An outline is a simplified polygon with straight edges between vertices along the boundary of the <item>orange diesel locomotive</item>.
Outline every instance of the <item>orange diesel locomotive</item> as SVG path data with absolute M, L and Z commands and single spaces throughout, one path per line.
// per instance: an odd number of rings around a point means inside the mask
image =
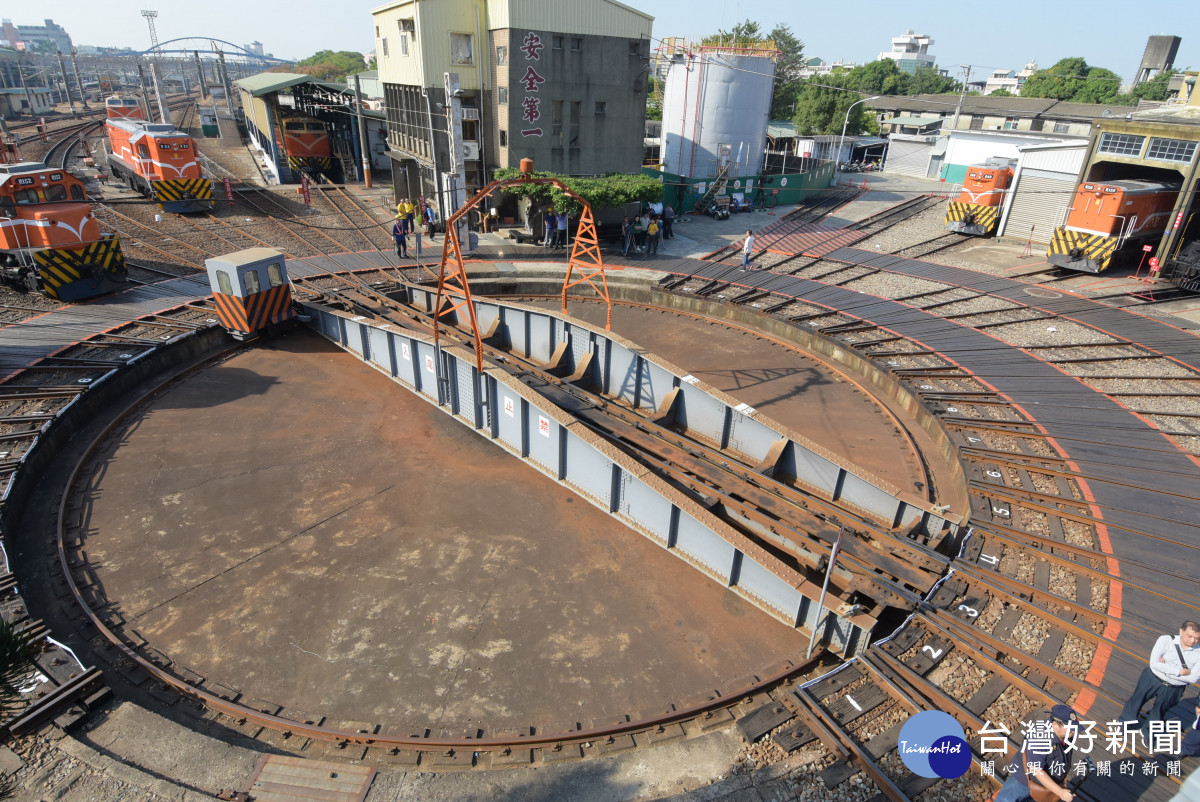
M 289 166 L 293 171 L 325 174 L 332 177 L 334 163 L 329 135 L 324 123 L 313 117 L 302 115 L 290 115 L 281 119 L 283 138 Z
M 946 216 L 946 228 L 953 232 L 977 236 L 986 236 L 995 233 L 1006 191 L 1011 183 L 1014 173 L 1012 168 L 985 164 L 969 168 L 958 198 L 949 203 Z
M 146 120 L 145 114 L 138 99 L 113 96 L 105 99 L 107 119 L 129 119 Z
M 1047 261 L 1052 265 L 1082 272 L 1099 273 L 1110 265 L 1116 252 L 1130 243 L 1141 244 L 1149 239 L 1159 237 L 1166 227 L 1180 190 L 1180 183 L 1139 180 L 1118 180 L 1107 182 L 1085 182 L 1080 184 L 1065 225 L 1057 227 L 1047 252 Z
M 211 181 L 203 177 L 194 140 L 171 125 L 151 123 L 131 116 L 117 116 L 127 106 L 107 105 L 109 115 L 106 125 L 110 148 L 109 163 L 114 173 L 123 177 L 131 188 L 157 200 L 165 211 L 182 213 L 211 210 L 215 207 Z
M 65 301 L 76 301 L 118 290 L 126 285 L 126 268 L 118 237 L 114 234 L 102 234 L 90 204 L 86 200 L 83 182 L 68 172 L 35 162 L 0 165 L 0 274 L 9 283 Z

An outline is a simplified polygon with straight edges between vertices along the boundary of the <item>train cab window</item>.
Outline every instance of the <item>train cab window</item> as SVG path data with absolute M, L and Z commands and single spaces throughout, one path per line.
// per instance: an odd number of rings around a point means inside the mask
M 277 287 L 283 284 L 282 272 L 280 266 L 277 264 L 269 264 L 267 270 L 269 283 L 271 287 Z
M 284 125 L 286 131 L 304 131 L 304 122 L 286 122 Z
M 222 294 L 229 295 L 233 294 L 229 275 L 224 271 L 217 270 L 216 273 L 219 290 Z
M 150 159 L 150 153 L 148 147 L 143 143 L 139 143 L 137 146 L 139 157 L 145 159 Z
M 85 195 L 82 186 L 75 184 L 70 187 L 71 199 L 78 201 L 85 201 Z
M 67 200 L 67 192 L 65 187 L 59 184 L 47 186 L 45 189 L 45 197 L 48 202 L 59 202 Z
M 0 196 L 0 216 L 7 218 L 11 218 L 15 216 L 15 206 L 12 198 L 8 196 Z
M 307 131 L 312 132 L 324 132 L 324 124 L 320 123 L 313 123 L 311 122 L 306 124 Z
M 23 190 L 18 190 L 13 193 L 13 197 L 17 205 L 29 205 L 38 203 L 38 198 L 36 190 L 32 189 L 27 189 Z
M 242 273 L 243 287 L 247 296 L 255 294 L 259 292 L 261 288 L 261 283 L 257 271 L 251 270 Z

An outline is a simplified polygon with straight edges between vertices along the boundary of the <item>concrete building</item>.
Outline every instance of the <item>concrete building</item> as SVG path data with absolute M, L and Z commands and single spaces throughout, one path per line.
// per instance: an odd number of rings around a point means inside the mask
M 944 119 L 943 134 L 952 128 L 959 130 L 1017 130 L 1086 136 L 1090 134 L 1093 124 L 1101 118 L 1120 117 L 1135 111 L 1137 107 L 1108 104 L 1084 104 L 1037 98 L 970 96 L 963 98 L 960 110 L 958 97 L 954 95 L 917 95 L 913 96 L 885 96 L 869 102 L 868 106 L 874 110 L 881 125 L 887 125 L 890 118 L 898 116 L 911 117 L 937 115 Z M 959 117 L 955 126 L 956 109 Z
M 995 70 L 984 83 L 983 94 L 989 95 L 998 90 L 1003 89 L 1014 95 L 1020 95 L 1021 88 L 1029 77 L 1038 70 L 1038 65 L 1031 61 L 1025 65 L 1021 71 L 1007 70 Z
M 851 70 L 859 66 L 857 63 L 840 60 L 830 63 L 818 57 L 806 59 L 798 74 L 799 78 L 806 79 L 816 76 L 825 76 L 834 72 Z
M 924 34 L 917 34 L 912 30 L 908 30 L 902 35 L 892 39 L 892 50 L 880 53 L 878 58 L 895 60 L 900 71 L 912 74 L 920 67 L 934 68 L 936 61 L 935 57 L 927 51 L 934 42 L 930 37 Z
M 1178 36 L 1159 35 L 1149 37 L 1141 61 L 1132 81 L 1132 87 L 1153 79 L 1157 74 L 1173 67 L 1181 40 Z
M 383 85 L 394 186 L 398 197 L 440 196 L 451 172 L 447 110 L 461 104 L 462 154 L 467 194 L 489 181 L 496 167 L 517 167 L 521 158 L 533 158 L 537 169 L 573 175 L 639 171 L 642 159 L 647 79 L 649 75 L 652 17 L 613 0 L 552 2 L 548 0 L 448 0 L 436 4 L 399 0 L 373 9 L 379 77 Z M 445 73 L 456 73 L 460 92 L 454 103 L 447 102 Z
M 38 50 L 41 43 L 48 42 L 53 46 L 51 52 L 55 50 L 64 53 L 70 53 L 72 48 L 71 38 L 62 27 L 54 23 L 52 19 L 46 19 L 44 26 L 23 26 L 15 25 L 8 19 L 4 19 L 0 24 L 0 37 L 10 46 L 21 50 L 34 51 Z

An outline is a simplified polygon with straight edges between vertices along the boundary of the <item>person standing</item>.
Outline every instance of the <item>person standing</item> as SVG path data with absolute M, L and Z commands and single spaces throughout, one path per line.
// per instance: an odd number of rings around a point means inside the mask
M 633 247 L 633 226 L 628 216 L 625 216 L 623 222 L 621 230 L 622 236 L 622 256 L 628 256 L 629 252 Z
M 555 247 L 568 247 L 568 213 L 561 210 L 557 216 L 557 229 L 555 241 Z
M 1124 706 L 1119 720 L 1125 722 L 1139 722 L 1142 708 L 1152 700 L 1154 704 L 1148 714 L 1149 721 L 1166 721 L 1168 711 L 1177 704 L 1187 686 L 1200 680 L 1200 623 L 1188 620 L 1181 625 L 1178 637 L 1164 635 L 1158 638 L 1151 652 L 1149 665 L 1143 671 L 1132 694 Z
M 1049 711 L 1049 752 L 1042 749 L 1033 750 L 1028 735 L 1010 766 L 1008 778 L 994 798 L 992 802 L 1032 802 L 1035 792 L 1039 792 L 1039 798 L 1044 798 L 1044 793 L 1049 792 L 1064 802 L 1070 802 L 1075 796 L 1066 788 L 1066 778 L 1072 762 L 1067 755 L 1067 741 L 1069 732 L 1078 732 L 1079 718 L 1070 706 L 1058 704 Z M 1031 733 L 1041 729 L 1040 735 L 1044 737 L 1046 733 L 1044 728 L 1034 728 Z M 1047 746 L 1044 739 L 1038 747 Z
M 411 232 L 415 231 L 415 209 L 414 205 L 410 199 L 405 199 L 405 211 L 407 226 L 407 231 L 411 233 Z
M 644 246 L 645 230 L 642 216 L 638 215 L 634 217 L 633 226 L 634 239 L 637 250 L 640 252 L 644 250 Z
M 754 238 L 751 231 L 747 230 L 743 246 L 743 259 L 741 269 L 743 270 L 747 270 L 750 257 L 752 253 L 754 242 Z
M 553 208 L 550 207 L 545 210 L 544 217 L 545 231 L 544 236 L 543 247 L 549 248 L 553 242 L 557 231 L 557 219 Z
M 657 254 L 658 247 L 660 240 L 660 229 L 657 220 L 653 217 L 651 217 L 647 226 L 647 233 L 649 252 L 653 254 Z
M 424 220 L 426 230 L 426 234 L 429 238 L 431 243 L 435 241 L 435 235 L 436 215 L 430 202 L 426 200 L 422 212 L 422 216 Z
M 663 238 L 668 239 L 673 238 L 673 225 L 675 214 L 672 205 L 667 205 L 664 210 L 662 215 L 663 225 Z
M 394 223 L 392 233 L 394 240 L 396 253 L 399 258 L 408 258 L 407 243 L 407 231 L 405 222 L 398 219 Z

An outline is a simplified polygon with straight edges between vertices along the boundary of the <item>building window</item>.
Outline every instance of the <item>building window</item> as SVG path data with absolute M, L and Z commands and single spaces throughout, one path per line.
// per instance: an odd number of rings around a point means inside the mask
M 1056 133 L 1065 134 L 1070 132 L 1070 125 L 1066 122 L 1058 121 L 1054 123 L 1053 132 Z
M 509 50 L 507 46 L 499 46 L 497 49 L 497 65 L 507 65 L 509 62 Z
M 570 107 L 570 114 L 568 136 L 568 141 L 567 143 L 569 148 L 578 148 L 579 144 L 581 113 L 582 101 L 572 101 Z
M 409 56 L 408 38 L 406 34 L 401 33 L 399 37 L 400 49 L 401 55 L 406 57 Z
M 1110 133 L 1106 132 L 1101 135 L 1100 141 L 1097 152 L 1119 155 L 1136 156 L 1140 154 L 1145 138 L 1144 136 Z
M 577 52 L 581 50 L 583 41 L 581 37 L 571 37 L 570 42 L 570 49 Z
M 473 38 L 471 34 L 464 34 L 450 33 L 450 48 L 451 46 L 450 59 L 451 63 L 455 65 L 473 65 Z
M 606 102 L 602 101 L 596 101 L 595 104 L 595 112 L 594 112 L 596 116 L 604 116 L 606 113 Z
M 1003 126 L 1003 130 L 1013 130 L 1017 129 L 1018 123 L 1018 119 L 1014 117 L 1006 117 Z
M 508 87 L 501 86 L 497 88 L 497 95 L 498 103 L 502 105 L 507 105 L 509 97 Z
M 377 39 L 380 35 L 380 31 L 379 26 L 375 26 L 375 33 Z
M 562 50 L 563 48 L 564 36 L 552 36 L 552 48 L 558 50 Z
M 388 39 L 385 36 L 382 40 L 382 50 L 384 58 L 389 56 Z
M 1145 158 L 1178 162 L 1191 162 L 1196 152 L 1197 143 L 1192 141 L 1151 137 Z
M 563 121 L 563 101 L 559 100 L 553 100 L 551 106 L 552 111 L 551 118 L 551 144 L 555 147 L 562 147 Z
M 508 147 L 508 137 L 506 129 L 499 129 L 499 147 Z
M 629 55 L 635 57 L 641 57 L 641 41 L 629 41 Z

